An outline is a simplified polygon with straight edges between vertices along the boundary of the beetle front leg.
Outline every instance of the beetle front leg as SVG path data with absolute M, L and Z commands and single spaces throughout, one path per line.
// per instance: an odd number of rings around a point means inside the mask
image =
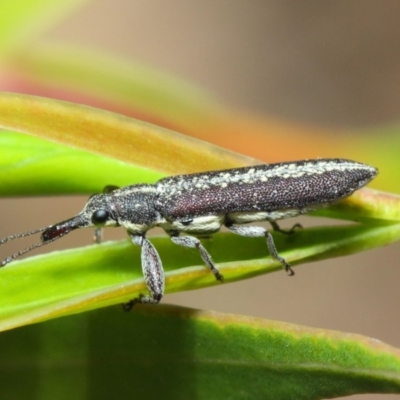
M 184 247 L 195 248 L 199 250 L 201 258 L 211 270 L 218 281 L 223 281 L 223 277 L 219 271 L 216 267 L 210 255 L 201 243 L 199 239 L 191 236 L 171 236 L 171 239 L 174 243 Z
M 96 228 L 95 228 L 93 240 L 96 244 L 100 244 L 102 242 L 103 234 L 103 228 L 99 227 L 98 227 Z M 111 193 L 114 190 L 119 189 L 119 187 L 114 185 L 108 185 L 103 188 L 103 192 L 101 193 L 107 194 Z
M 273 237 L 269 231 L 266 228 L 254 226 L 228 225 L 226 225 L 229 230 L 236 234 L 241 236 L 252 237 L 260 237 L 265 236 L 269 252 L 273 258 L 280 262 L 282 266 L 285 270 L 289 276 L 294 275 L 294 272 L 284 258 L 281 257 L 278 252 L 274 243 Z
M 141 261 L 144 278 L 147 287 L 151 295 L 142 295 L 122 305 L 127 312 L 137 303 L 150 303 L 155 304 L 159 303 L 164 293 L 165 284 L 165 280 L 163 268 L 161 260 L 155 248 L 149 240 L 145 237 L 129 233 L 130 238 L 134 244 L 141 246 Z
M 102 242 L 103 234 L 103 228 L 95 228 L 94 232 L 93 241 L 94 243 L 99 244 Z

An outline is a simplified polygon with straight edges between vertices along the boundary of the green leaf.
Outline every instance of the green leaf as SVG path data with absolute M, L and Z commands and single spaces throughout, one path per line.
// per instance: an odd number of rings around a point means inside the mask
M 7 196 L 69 194 L 91 194 L 101 192 L 105 186 L 110 184 L 121 186 L 139 183 L 151 183 L 161 178 L 165 174 L 103 156 L 61 145 L 35 137 L 13 132 L 0 132 L 0 195 Z
M 129 314 L 116 307 L 2 333 L 0 344 L 3 398 L 58 399 L 142 398 L 183 399 L 239 399 L 310 400 L 364 393 L 400 393 L 400 351 L 376 340 L 357 335 L 304 327 L 285 323 L 240 316 L 160 305 L 156 306 L 138 306 Z M 24 376 L 23 385 L 15 384 Z
M 86 311 L 107 305 L 125 302 L 146 292 L 140 261 L 140 249 L 127 241 L 111 242 L 29 258 L 23 261 L 15 262 L 1 270 L 0 291 L 0 331 L 65 315 Z M 275 242 L 280 254 L 292 265 L 350 254 L 390 243 L 400 239 L 400 224 L 372 226 L 356 225 L 306 229 L 291 235 L 274 234 Z M 265 240 L 261 238 L 245 238 L 229 233 L 220 233 L 211 240 L 203 243 L 213 257 L 225 279 L 225 284 L 236 281 L 275 271 L 283 273 L 281 265 L 270 257 L 267 251 Z M 166 274 L 166 293 L 197 289 L 213 285 L 221 285 L 203 264 L 198 253 L 175 245 L 166 237 L 155 237 L 150 239 L 160 254 Z

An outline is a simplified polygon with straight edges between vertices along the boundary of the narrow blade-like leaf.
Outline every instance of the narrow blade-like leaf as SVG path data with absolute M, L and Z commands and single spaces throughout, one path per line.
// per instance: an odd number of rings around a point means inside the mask
M 148 168 L 166 173 L 186 173 L 254 164 L 255 160 L 189 137 L 144 122 L 101 110 L 81 105 L 37 97 L 5 93 L 0 93 L 0 127 L 6 129 L 38 136 L 56 142 Z

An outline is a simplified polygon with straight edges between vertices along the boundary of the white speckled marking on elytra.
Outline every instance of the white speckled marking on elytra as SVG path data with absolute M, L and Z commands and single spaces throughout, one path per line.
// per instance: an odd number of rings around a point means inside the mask
M 282 163 L 270 165 L 263 165 L 239 169 L 234 171 L 234 174 L 230 169 L 229 172 L 223 171 L 211 177 L 207 174 L 194 176 L 191 181 L 196 181 L 195 187 L 199 189 L 207 189 L 211 186 L 225 188 L 230 184 L 238 183 L 242 184 L 244 183 L 250 185 L 259 182 L 267 182 L 269 178 L 290 179 L 297 179 L 304 176 L 319 175 L 335 171 L 348 171 L 360 169 L 365 171 L 365 168 L 374 168 L 361 164 L 344 161 L 339 163 L 331 160 L 325 161 L 314 160 L 303 164 L 290 163 L 288 164 Z M 192 185 L 190 185 L 190 179 L 186 179 L 184 175 L 179 177 L 174 184 L 174 190 L 173 193 L 167 178 L 167 182 L 159 181 L 156 185 L 158 193 L 164 193 L 167 197 L 192 190 Z
M 107 195 L 111 195 L 114 197 L 125 196 L 140 193 L 148 194 L 149 193 L 156 193 L 157 189 L 154 185 L 141 186 L 137 185 L 130 185 L 132 186 L 127 186 L 121 189 L 116 189 L 109 194 Z

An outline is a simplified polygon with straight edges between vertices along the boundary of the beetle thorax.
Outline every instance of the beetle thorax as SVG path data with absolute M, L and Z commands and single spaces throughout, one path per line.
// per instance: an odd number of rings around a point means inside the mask
M 143 233 L 162 222 L 162 219 L 160 215 L 156 210 L 154 205 L 156 193 L 155 187 L 152 185 L 133 185 L 112 191 L 108 196 L 108 201 L 117 216 L 118 225 L 126 228 L 130 233 Z

